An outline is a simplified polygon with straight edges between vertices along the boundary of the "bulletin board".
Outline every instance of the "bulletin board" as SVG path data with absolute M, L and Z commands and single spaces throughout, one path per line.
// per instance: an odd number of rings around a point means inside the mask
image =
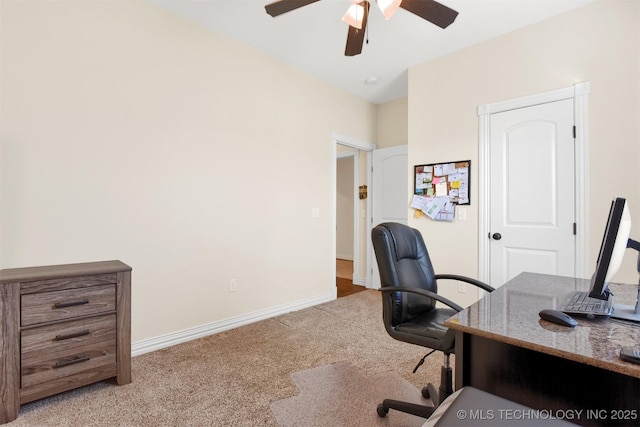
M 435 220 L 450 221 L 455 220 L 455 205 L 470 205 L 471 160 L 451 162 L 426 164 L 414 166 L 414 195 L 412 200 L 411 207 Z

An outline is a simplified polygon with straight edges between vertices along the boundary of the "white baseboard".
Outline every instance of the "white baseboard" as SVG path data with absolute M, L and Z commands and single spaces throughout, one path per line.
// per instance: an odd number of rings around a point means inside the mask
M 352 281 L 354 285 L 367 286 L 366 278 L 364 278 L 354 274 L 352 280 Z
M 221 332 L 255 322 L 313 306 L 333 300 L 336 298 L 335 292 L 327 292 L 326 294 L 317 296 L 270 308 L 265 309 L 235 317 L 168 334 L 132 343 L 132 356 L 136 356 L 192 340 Z

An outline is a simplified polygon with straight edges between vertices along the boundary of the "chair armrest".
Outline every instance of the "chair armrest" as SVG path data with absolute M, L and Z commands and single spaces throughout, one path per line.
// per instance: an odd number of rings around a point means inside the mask
M 464 276 L 457 275 L 451 274 L 436 274 L 435 277 L 436 280 L 443 279 L 448 279 L 462 281 L 471 284 L 484 290 L 490 292 L 496 289 L 487 284 L 478 280 Z
M 462 311 L 463 307 L 448 299 L 442 296 L 432 292 L 420 288 L 402 287 L 398 287 L 393 286 L 389 287 L 383 287 L 378 290 L 383 293 L 398 292 L 402 292 L 413 293 L 421 295 L 430 298 L 434 299 L 448 306 L 458 312 Z

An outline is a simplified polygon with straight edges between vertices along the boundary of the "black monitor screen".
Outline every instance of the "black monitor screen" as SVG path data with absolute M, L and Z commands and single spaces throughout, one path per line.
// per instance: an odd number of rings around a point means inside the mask
M 608 284 L 621 265 L 629 237 L 631 225 L 630 215 L 624 198 L 616 198 L 611 205 L 608 219 L 600 249 L 595 272 L 591 280 L 591 290 L 589 296 L 595 298 L 606 300 L 609 296 Z

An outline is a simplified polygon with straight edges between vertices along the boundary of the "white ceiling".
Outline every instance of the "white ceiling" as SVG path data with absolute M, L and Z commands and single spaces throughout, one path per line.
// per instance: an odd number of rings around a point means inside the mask
M 441 3 L 459 12 L 456 21 L 447 28 L 442 29 L 403 9 L 399 9 L 391 19 L 386 21 L 372 0 L 368 29 L 369 43 L 364 45 L 362 54 L 354 57 L 344 57 L 344 51 L 348 26 L 341 19 L 349 5 L 349 0 L 323 0 L 273 18 L 265 12 L 264 6 L 274 0 L 150 0 L 155 4 L 219 33 L 239 41 L 283 62 L 374 103 L 382 103 L 407 96 L 407 70 L 412 66 L 548 18 L 586 4 L 594 0 L 440 0 Z M 377 79 L 377 85 L 364 84 L 371 77 Z

